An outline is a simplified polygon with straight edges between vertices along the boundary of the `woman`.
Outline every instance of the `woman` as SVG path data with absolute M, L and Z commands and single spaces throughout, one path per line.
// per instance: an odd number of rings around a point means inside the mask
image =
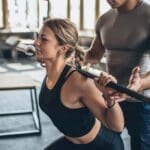
M 78 41 L 78 34 L 76 28 L 73 23 L 66 19 L 51 19 L 45 21 L 39 35 L 39 38 L 35 42 L 36 51 L 36 55 L 37 59 L 46 70 L 46 76 L 44 79 L 41 89 L 39 100 L 40 106 L 43 111 L 49 116 L 54 124 L 64 135 L 64 136 L 48 146 L 45 150 L 58 150 L 62 149 L 67 150 L 104 150 L 124 150 L 123 143 L 120 137 L 120 133 L 124 127 L 124 119 L 120 108 L 117 102 L 113 99 L 109 100 L 109 99 L 104 100 L 100 91 L 110 93 L 115 92 L 110 89 L 106 89 L 105 86 L 108 82 L 112 81 L 117 82 L 112 76 L 102 74 L 98 81 L 95 78 L 95 82 L 91 79 L 84 76 L 75 70 L 75 68 L 68 65 L 66 63 L 70 57 L 78 50 L 79 53 L 80 49 L 77 45 Z

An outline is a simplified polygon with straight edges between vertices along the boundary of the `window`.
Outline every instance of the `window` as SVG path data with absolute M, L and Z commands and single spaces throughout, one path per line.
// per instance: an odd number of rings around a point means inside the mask
M 69 18 L 76 24 L 78 29 L 81 30 L 93 30 L 96 21 L 97 9 L 96 11 L 97 7 L 95 6 L 99 5 L 99 0 L 61 0 L 61 6 L 60 4 L 60 0 L 51 0 L 51 12 L 50 16 L 52 17 L 56 17 Z
M 42 24 L 44 19 L 48 17 L 50 12 L 50 0 L 10 0 L 6 1 L 9 3 L 7 5 L 8 9 L 8 24 L 9 28 L 16 30 L 22 30 L 29 29 L 31 30 L 39 28 Z M 63 5 L 66 0 L 61 0 Z M 53 0 L 53 2 L 57 1 L 59 0 Z M 58 9 L 57 10 L 57 12 L 60 12 Z M 62 14 L 62 13 L 63 12 L 59 13 Z M 56 14 L 56 9 L 55 12 Z
M 50 17 L 50 12 L 51 6 L 50 1 L 44 0 L 38 0 L 39 4 L 38 5 L 38 26 L 39 28 L 42 24 L 44 19 L 48 17 L 49 15 Z
M 150 0 L 143 0 L 146 2 L 150 4 Z
M 67 7 L 71 7 L 67 9 L 69 9 L 68 12 L 68 17 L 75 23 L 76 23 L 77 28 L 79 29 L 80 27 L 80 0 L 74 0 L 76 1 L 71 0 L 70 2 L 70 6 Z
M 20 29 L 25 29 L 29 28 L 27 29 L 37 28 L 38 26 L 38 12 L 37 8 L 38 2 L 37 0 L 22 0 L 24 1 L 18 0 L 10 0 L 6 1 L 8 2 L 8 20 L 9 28 L 17 30 Z
M 110 7 L 106 0 L 101 0 L 100 7 L 100 11 L 99 9 L 101 16 L 103 14 L 110 9 Z
M 51 10 L 49 11 L 51 11 L 50 15 L 52 16 L 50 17 L 55 17 L 66 18 L 67 16 L 67 0 L 53 0 L 49 1 L 51 2 Z
M 109 6 L 105 0 L 60 0 L 51 0 L 51 11 L 50 16 L 53 17 L 69 18 L 76 24 L 78 29 L 84 31 L 94 31 L 95 24 L 98 16 L 101 14 L 102 14 L 107 11 L 110 7 Z
M 4 24 L 3 23 L 3 5 L 2 0 L 0 0 L 0 28 L 2 28 Z
M 39 28 L 42 24 L 44 19 L 48 17 L 52 17 L 69 18 L 75 23 L 79 31 L 94 31 L 95 25 L 97 18 L 100 14 L 102 14 L 109 9 L 109 6 L 105 0 L 22 0 L 7 0 L 7 4 L 8 12 L 5 13 L 8 15 L 7 26 L 11 29 L 20 30 L 25 29 L 29 29 L 31 30 Z M 0 26 L 2 26 L 3 21 L 2 12 L 0 12 Z M 2 7 L 2 2 L 1 4 L 0 2 L 0 7 Z
M 83 13 L 83 17 L 84 15 L 83 20 L 83 26 L 84 30 L 92 30 L 95 25 L 95 10 L 94 12 L 95 8 L 95 2 L 97 1 L 93 0 L 85 0 L 84 2 Z

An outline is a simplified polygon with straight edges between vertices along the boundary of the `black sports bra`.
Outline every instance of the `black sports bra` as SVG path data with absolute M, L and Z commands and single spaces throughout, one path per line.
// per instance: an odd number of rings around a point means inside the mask
M 46 85 L 46 76 L 45 78 L 42 85 L 39 98 L 39 101 L 41 109 L 48 115 L 56 127 L 64 134 L 71 137 L 78 137 L 82 136 L 86 134 L 91 130 L 94 125 L 95 121 L 95 118 L 88 108 L 84 107 L 76 109 L 67 108 L 67 107 L 62 104 L 60 97 L 60 92 L 63 85 L 70 75 L 77 70 L 72 70 L 67 76 L 67 74 L 71 67 L 71 66 L 66 65 L 62 73 L 61 74 L 59 79 L 56 84 L 52 90 L 49 90 Z

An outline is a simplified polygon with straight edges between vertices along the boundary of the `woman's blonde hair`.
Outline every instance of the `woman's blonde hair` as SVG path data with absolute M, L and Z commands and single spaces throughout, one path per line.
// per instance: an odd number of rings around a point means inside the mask
M 45 25 L 51 29 L 55 35 L 56 38 L 59 44 L 62 45 L 67 44 L 69 48 L 68 49 L 65 56 L 67 57 L 65 58 L 69 58 L 71 54 L 75 51 L 75 60 L 76 58 L 75 63 L 78 66 L 81 64 L 78 62 L 82 61 L 84 53 L 83 49 L 79 46 L 78 47 L 78 42 L 79 38 L 77 29 L 74 23 L 72 22 L 68 19 L 54 18 L 56 19 L 48 19 L 44 22 L 44 26 Z

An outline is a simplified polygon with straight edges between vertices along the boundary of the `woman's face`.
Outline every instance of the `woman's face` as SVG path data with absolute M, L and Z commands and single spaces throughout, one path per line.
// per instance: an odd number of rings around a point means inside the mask
M 130 0 L 107 0 L 107 1 L 112 8 L 118 8 L 122 6 L 128 1 Z
M 36 56 L 37 61 L 42 62 L 42 63 L 48 61 L 53 61 L 55 60 L 60 47 L 57 40 L 56 39 L 55 35 L 52 30 L 48 27 L 47 26 L 43 26 L 39 34 L 39 36 L 37 40 L 35 40 Z

